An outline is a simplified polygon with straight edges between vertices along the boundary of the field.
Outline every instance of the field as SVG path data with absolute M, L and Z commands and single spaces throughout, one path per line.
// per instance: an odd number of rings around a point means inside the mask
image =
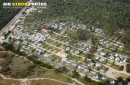
M 0 77 L 0 85 L 25 85 L 25 83 L 29 83 L 26 85 L 65 85 L 69 83 L 73 83 L 73 81 L 69 78 L 65 76 L 60 74 L 56 74 L 53 70 L 49 70 L 49 69 L 42 68 L 39 66 L 35 66 L 34 68 L 30 69 L 29 68 L 29 67 L 35 65 L 28 60 L 23 57 L 20 57 L 12 54 L 12 53 L 4 51 L 1 51 L 0 54 L 0 67 L 2 67 L 0 71 L 3 74 L 5 74 L 4 77 L 9 79 L 2 79 L 4 78 Z M 12 61 L 12 62 L 7 65 L 7 63 L 5 62 L 10 61 L 8 60 L 12 58 L 9 56 L 13 56 Z M 2 72 L 5 67 L 8 67 L 10 68 L 10 70 L 6 72 L 7 71 Z M 5 57 L 4 59 L 1 57 Z M 2 66 L 6 66 L 4 67 Z M 10 77 L 11 75 L 11 79 Z M 27 78 L 29 79 L 26 79 Z

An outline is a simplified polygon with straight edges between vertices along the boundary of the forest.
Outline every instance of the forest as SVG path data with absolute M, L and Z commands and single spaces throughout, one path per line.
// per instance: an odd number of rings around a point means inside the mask
M 0 0 L 1 5 L 0 10 L 0 30 L 14 17 L 20 10 L 22 8 L 13 8 L 9 7 L 11 8 L 7 7 L 9 8 L 3 7 L 2 8 L 2 3 L 5 2 L 11 2 L 9 3 L 13 2 L 18 1 L 20 0 Z M 24 1 L 28 1 L 26 0 L 21 0 Z

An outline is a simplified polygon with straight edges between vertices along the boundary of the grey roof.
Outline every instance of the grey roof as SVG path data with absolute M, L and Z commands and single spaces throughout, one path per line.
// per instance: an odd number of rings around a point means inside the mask
M 115 80 L 111 78 L 110 80 L 110 84 L 114 84 L 115 82 Z
M 103 80 L 107 78 L 108 77 L 104 74 L 102 77 Z
M 93 78 L 98 79 L 99 77 L 97 73 L 93 75 Z

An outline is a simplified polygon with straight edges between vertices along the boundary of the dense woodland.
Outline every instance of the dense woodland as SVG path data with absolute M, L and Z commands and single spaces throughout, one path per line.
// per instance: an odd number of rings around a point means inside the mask
M 10 7 L 11 8 L 7 7 L 9 8 L 5 7 L 2 7 L 3 3 L 3 2 L 7 2 L 20 1 L 18 0 L 0 0 L 1 5 L 0 10 L 0 30 L 14 17 L 20 10 L 22 8 L 12 8 Z M 26 0 L 21 0 L 24 1 L 28 1 Z
M 126 45 L 126 50 L 130 50 L 130 15 L 130 0 L 36 0 L 34 1 L 47 2 L 48 5 L 46 10 L 45 8 L 41 16 L 41 13 L 34 15 L 35 19 L 34 19 L 32 20 L 38 20 L 44 18 L 52 18 L 62 16 L 65 18 L 67 15 L 67 17 L 69 16 L 74 18 L 80 21 L 83 21 L 84 24 L 91 26 L 95 26 L 95 27 L 103 29 L 106 35 L 109 36 L 118 36 L 121 41 Z

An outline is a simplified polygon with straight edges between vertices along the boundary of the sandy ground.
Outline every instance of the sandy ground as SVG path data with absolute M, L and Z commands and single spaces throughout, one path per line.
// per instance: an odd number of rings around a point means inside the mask
M 4 36 L 0 36 L 0 42 L 2 42 L 4 38 Z
M 105 73 L 108 77 L 112 77 L 114 79 L 121 76 L 122 77 L 125 79 L 129 76 L 128 75 L 121 73 L 120 73 L 117 71 L 113 69 L 109 68 L 109 70 Z

